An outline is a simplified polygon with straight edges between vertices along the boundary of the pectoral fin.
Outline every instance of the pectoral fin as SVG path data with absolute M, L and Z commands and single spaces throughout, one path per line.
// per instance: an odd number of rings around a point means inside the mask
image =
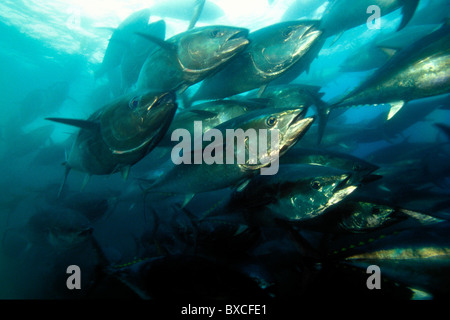
M 181 204 L 181 208 L 184 208 L 192 199 L 195 195 L 195 193 L 191 193 L 193 194 L 187 194 L 186 193 L 185 198 L 182 205 Z
M 250 102 L 254 105 L 250 105 L 250 107 L 261 108 L 266 107 L 273 102 L 273 99 L 271 98 L 250 98 L 245 100 L 247 104 L 247 102 Z
M 400 101 L 390 103 L 391 106 L 387 119 L 388 120 L 392 119 L 401 109 L 405 104 L 405 101 L 402 100 Z
M 57 196 L 57 198 L 60 198 L 62 191 L 64 187 L 69 173 L 71 169 L 67 164 L 68 163 L 64 163 L 65 167 L 65 171 L 64 175 L 63 180 L 59 189 Z
M 163 49 L 171 52 L 176 51 L 177 51 L 177 46 L 174 44 L 166 41 L 157 37 L 143 33 L 139 32 L 136 32 L 134 33 L 154 43 L 159 46 Z
M 90 130 L 95 130 L 99 128 L 99 123 L 97 122 L 92 121 L 88 120 L 70 119 L 64 118 L 45 118 L 45 120 L 47 120 L 65 124 L 68 125 L 74 126 L 80 128 Z
M 248 179 L 244 181 L 237 186 L 236 189 L 237 192 L 242 192 L 246 187 L 249 184 L 250 180 L 251 179 Z
M 321 89 L 322 91 L 322 86 L 313 85 L 303 84 L 302 84 L 298 86 L 300 87 L 298 88 L 306 90 L 309 92 L 313 94 L 319 95 L 321 98 L 325 93 L 320 92 Z
M 261 97 L 264 93 L 268 85 L 269 84 L 264 84 L 266 85 L 261 86 L 257 94 L 257 98 L 261 98 Z
M 89 181 L 91 176 L 90 174 L 86 174 L 82 184 L 81 189 L 80 191 L 84 191 L 85 188 Z
M 184 94 L 189 87 L 189 85 L 188 84 L 184 84 L 177 90 L 176 94 L 177 92 L 177 95 L 181 95 Z
M 321 143 L 326 127 L 328 120 L 332 107 L 329 105 L 320 100 L 319 100 L 315 102 L 317 112 L 318 120 L 318 131 L 317 142 L 318 146 Z
M 122 177 L 125 182 L 128 178 L 131 166 L 129 165 L 127 166 L 122 167 L 121 172 Z
M 214 112 L 203 110 L 189 109 L 188 111 L 193 113 L 201 117 L 201 118 L 208 119 L 213 118 L 218 116 L 218 114 Z
M 329 46 L 330 47 L 331 47 L 340 39 L 344 32 L 345 31 L 343 31 L 339 33 L 335 35 L 335 36 Z

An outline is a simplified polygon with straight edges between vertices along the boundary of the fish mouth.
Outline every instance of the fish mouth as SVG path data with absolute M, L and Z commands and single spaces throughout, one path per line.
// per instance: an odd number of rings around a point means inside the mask
M 245 29 L 240 29 L 235 32 L 230 34 L 221 48 L 220 52 L 223 54 L 230 53 L 237 51 L 238 49 L 242 49 L 250 43 L 249 39 L 247 39 L 249 32 L 249 30 Z
M 231 34 L 227 40 L 227 41 L 240 38 L 247 38 L 249 33 L 249 30 L 244 28 L 242 28 L 235 31 L 235 32 Z
M 170 104 L 174 104 L 176 100 L 176 93 L 173 91 L 168 91 L 170 92 L 165 92 L 161 94 L 156 96 L 152 103 L 149 104 L 147 108 L 147 114 L 152 110 L 156 109 L 154 108 L 162 107 L 166 106 Z
M 342 180 L 337 185 L 334 189 L 333 194 L 333 196 L 328 200 L 326 208 L 327 208 L 338 203 L 344 199 L 357 189 L 357 188 L 358 187 L 351 183 L 351 179 L 352 175 L 353 174 L 349 173 L 341 176 Z
M 174 103 L 176 100 L 176 94 L 174 91 L 171 91 L 164 93 L 160 96 L 158 100 L 160 104 L 167 104 Z
M 286 151 L 302 138 L 306 133 L 312 125 L 315 119 L 315 116 L 306 118 L 304 118 L 306 111 L 305 109 L 301 109 L 298 113 L 292 120 L 289 126 L 284 135 L 286 138 L 282 146 L 282 154 Z
M 354 174 L 348 173 L 344 175 L 343 175 L 341 180 L 335 188 L 335 190 L 340 190 L 345 188 L 348 187 L 348 184 L 350 180 L 353 175 Z
M 297 42 L 297 48 L 293 55 L 294 56 L 296 57 L 300 57 L 310 49 L 311 47 L 322 34 L 323 32 L 315 27 L 315 25 L 311 25 L 307 27 L 306 27 L 304 32 L 302 33 Z
M 287 131 L 288 134 L 293 134 L 296 138 L 300 138 L 301 136 L 307 132 L 315 120 L 316 117 L 314 116 L 306 118 L 305 117 L 307 111 L 306 108 L 302 108 L 301 110 L 292 120 Z M 302 135 L 299 137 L 298 136 L 298 135 Z
M 303 120 L 305 116 L 307 111 L 306 108 L 302 108 L 300 112 L 295 116 L 293 120 L 292 120 L 290 125 L 294 125 L 295 124 L 301 120 Z
M 341 176 L 341 181 L 338 183 L 334 189 L 335 194 L 334 198 L 340 198 L 341 200 L 350 194 L 355 190 L 358 188 L 359 184 L 354 181 L 355 176 L 354 174 L 349 172 L 350 173 L 346 173 Z

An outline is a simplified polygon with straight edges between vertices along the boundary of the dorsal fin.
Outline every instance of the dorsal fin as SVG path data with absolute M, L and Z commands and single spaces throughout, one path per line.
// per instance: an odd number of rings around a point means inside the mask
M 249 98 L 245 100 L 246 105 L 248 105 L 251 107 L 268 107 L 269 104 L 273 102 L 273 99 L 271 98 Z
M 176 45 L 159 38 L 155 37 L 154 36 L 139 32 L 135 32 L 135 34 L 140 36 L 152 42 L 161 47 L 161 48 L 172 52 L 177 50 L 177 46 Z
M 195 26 L 195 25 L 199 19 L 204 7 L 206 0 L 196 0 L 195 2 L 194 13 L 187 30 L 193 29 Z
M 159 31 L 163 31 L 161 33 L 163 38 L 165 37 L 166 31 L 166 22 L 163 20 L 158 20 L 158 21 L 151 23 L 147 26 L 146 32 L 151 33 L 152 33 L 159 30 Z
M 249 184 L 251 179 L 247 179 L 243 181 L 240 181 L 236 186 L 236 192 L 242 192 L 247 186 Z
M 316 94 L 321 94 L 323 95 L 325 93 L 321 93 L 318 91 L 322 90 L 322 86 L 317 85 L 303 84 L 299 84 L 300 89 L 301 88 L 309 91 Z
M 47 120 L 62 123 L 68 125 L 74 126 L 80 128 L 90 130 L 94 130 L 98 129 L 100 123 L 88 120 L 71 119 L 63 118 L 44 118 Z
M 206 119 L 212 118 L 218 116 L 218 114 L 214 112 L 204 110 L 192 109 L 188 109 L 188 112 L 191 112 L 196 114 Z
M 404 28 L 409 22 L 413 16 L 419 3 L 419 0 L 407 0 L 402 2 L 404 2 L 402 9 L 402 20 L 397 30 L 398 31 Z

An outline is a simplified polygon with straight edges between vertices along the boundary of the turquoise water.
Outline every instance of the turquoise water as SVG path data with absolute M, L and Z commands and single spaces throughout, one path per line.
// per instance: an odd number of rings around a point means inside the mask
M 118 173 L 100 175 L 70 170 L 61 195 L 57 197 L 65 171 L 63 164 L 68 159 L 79 128 L 49 121 L 44 118 L 85 119 L 112 101 L 137 90 L 135 82 L 127 89 L 122 88 L 120 63 L 109 70 L 107 75 L 96 76 L 104 58 L 112 33 L 130 14 L 145 8 L 150 8 L 149 23 L 165 20 L 164 40 L 187 31 L 195 1 L 108 1 L 107 5 L 101 1 L 51 0 L 41 2 L 4 0 L 0 5 L 0 168 L 2 172 L 0 202 L 0 232 L 2 236 L 0 255 L 0 299 L 53 299 L 103 297 L 165 298 L 178 291 L 177 297 L 231 298 L 246 294 L 256 294 L 269 299 L 316 296 L 333 287 L 327 296 L 331 297 L 354 278 L 361 282 L 360 286 L 342 289 L 343 296 L 356 297 L 371 294 L 365 286 L 365 265 L 351 272 L 342 270 L 343 258 L 329 258 L 331 252 L 384 234 L 401 233 L 401 239 L 364 249 L 369 251 L 385 249 L 390 246 L 439 248 L 437 267 L 419 259 L 411 268 L 424 278 L 408 283 L 409 264 L 402 275 L 390 273 L 392 266 L 384 260 L 366 260 L 370 264 L 382 264 L 389 281 L 402 283 L 398 292 L 388 284 L 379 296 L 386 299 L 408 299 L 413 296 L 406 288 L 414 287 L 436 298 L 448 297 L 449 243 L 448 232 L 449 198 L 449 127 L 448 91 L 408 102 L 388 129 L 385 120 L 389 108 L 388 101 L 331 112 L 321 145 L 317 147 L 317 120 L 295 147 L 320 149 L 357 157 L 381 167 L 373 173 L 384 177 L 371 183 L 367 190 L 359 188 L 352 195 L 356 200 L 365 199 L 386 203 L 413 226 L 389 224 L 373 230 L 342 235 L 327 232 L 330 222 L 324 227 L 311 228 L 294 221 L 279 225 L 273 218 L 273 206 L 280 194 L 259 194 L 250 202 L 262 202 L 257 206 L 227 207 L 228 200 L 242 181 L 220 190 L 213 190 L 214 181 L 226 179 L 227 169 L 214 177 L 198 177 L 202 184 L 211 186 L 211 190 L 196 194 L 183 209 L 184 195 L 167 192 L 144 194 L 143 190 L 153 181 L 164 177 L 171 165 L 169 149 L 158 146 L 132 166 L 126 180 Z M 381 29 L 370 29 L 364 23 L 324 40 L 316 57 L 309 65 L 309 71 L 300 73 L 291 83 L 318 87 L 324 104 L 332 104 L 377 72 L 378 67 L 356 72 L 343 71 L 343 61 L 368 46 L 378 37 L 395 34 L 402 18 L 401 9 L 381 16 Z M 330 4 L 326 1 L 275 0 L 231 1 L 207 1 L 195 28 L 219 25 L 246 28 L 251 32 L 288 20 L 321 20 Z M 432 24 L 438 29 L 449 12 L 449 1 L 420 0 L 415 15 L 405 29 Z M 66 285 L 68 265 L 79 265 L 81 272 L 81 290 L 69 290 Z M 186 100 L 201 86 L 200 82 L 189 85 L 185 92 L 177 92 L 178 113 L 189 109 Z M 436 229 L 420 219 L 405 215 L 406 211 L 424 214 L 440 221 Z M 129 274 L 135 274 L 130 286 L 117 284 Z M 131 48 L 128 39 L 119 39 L 115 45 Z M 429 21 L 420 16 L 428 8 L 439 8 L 425 15 Z M 306 115 L 318 115 L 313 105 Z M 422 241 L 417 234 L 431 235 Z M 247 91 L 236 96 L 244 99 Z M 345 214 L 353 213 L 345 207 Z

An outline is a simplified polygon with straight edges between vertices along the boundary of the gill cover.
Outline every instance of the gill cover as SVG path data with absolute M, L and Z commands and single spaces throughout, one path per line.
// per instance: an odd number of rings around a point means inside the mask
M 157 95 L 153 100 L 143 103 L 141 96 L 132 96 L 134 97 L 121 99 L 115 106 L 104 110 L 100 117 L 101 129 L 102 138 L 114 154 L 121 154 L 136 151 L 144 147 L 152 140 L 153 136 L 152 132 L 153 126 L 148 121 L 146 112 L 142 112 L 143 109 L 150 109 L 152 105 L 156 103 L 158 99 Z

